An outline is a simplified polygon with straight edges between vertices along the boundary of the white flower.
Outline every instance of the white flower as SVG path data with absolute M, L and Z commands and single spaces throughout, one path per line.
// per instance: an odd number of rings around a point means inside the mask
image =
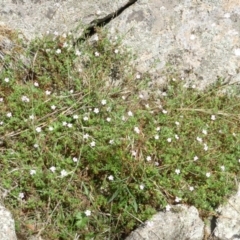
M 199 159 L 198 156 L 194 156 L 193 160 L 194 158 L 194 161 L 197 161 Z
M 77 157 L 73 157 L 72 161 L 73 159 L 73 162 L 77 162 L 78 160 L 78 158 Z
M 157 141 L 159 139 L 159 135 L 155 135 L 154 137 Z
M 54 128 L 51 126 L 49 126 L 49 131 L 53 131 Z
M 53 34 L 56 36 L 58 36 L 60 34 L 56 31 L 55 30 Z
M 72 95 L 74 92 L 74 90 L 72 89 L 69 91 Z
M 133 114 L 130 110 L 128 113 L 128 117 L 129 115 L 130 117 L 134 115 Z
M 126 121 L 126 120 L 125 116 L 122 116 L 121 120 L 122 118 L 122 121 Z
M 159 163 L 157 162 L 153 163 L 156 165 L 154 166 L 159 166 Z
M 195 190 L 194 189 L 194 187 L 190 186 L 189 189 L 191 191 Z
M 100 56 L 99 52 L 95 52 L 95 55 L 96 57 Z
M 106 101 L 107 102 L 104 98 L 101 102 L 102 105 L 106 105 Z
M 68 123 L 67 126 L 68 128 L 72 128 L 72 124 L 70 123 Z
M 132 151 L 132 156 L 134 156 L 134 158 L 137 154 L 137 152 L 136 151 Z M 240 158 L 239 161 L 240 163 Z
M 162 96 L 167 96 L 167 93 L 166 92 L 162 92 Z
M 51 91 L 47 90 L 45 92 L 46 95 L 50 95 L 51 93 Z
M 113 145 L 111 144 L 114 144 L 114 140 L 111 140 L 110 139 L 109 144 Z
M 78 119 L 79 118 L 78 115 L 73 115 L 73 119 Z
M 62 122 L 62 125 L 65 126 L 67 125 L 67 122 L 63 121 L 65 122 Z
M 108 179 L 111 181 L 115 180 L 113 179 L 115 178 L 111 175 L 107 177 L 109 178 Z
M 83 137 L 83 139 L 88 139 L 89 138 L 89 134 L 84 134 Z
M 139 75 L 138 73 L 136 76 L 136 79 L 140 79 L 141 77 L 140 73 Z
M 0 98 L 0 102 L 3 102 L 3 98 Z
M 162 112 L 163 114 L 167 114 L 167 110 L 164 110 L 163 108 Z
M 62 53 L 61 52 L 61 49 L 57 49 L 56 52 L 58 54 Z
M 139 187 L 142 191 L 143 190 L 145 186 L 142 184 L 141 183 Z
M 28 97 L 26 96 L 22 96 L 21 98 L 22 102 L 29 102 L 30 101 Z
M 177 202 L 177 203 L 181 201 L 181 198 L 177 197 L 175 198 L 175 202 Z
M 66 48 L 70 45 L 66 42 L 63 43 L 63 48 Z
M 196 137 L 197 141 L 201 143 L 202 142 L 202 138 L 198 137 L 197 138 Z
M 109 123 L 111 120 L 111 118 L 109 117 L 106 119 Z
M 172 140 L 173 139 L 169 138 L 166 140 L 170 143 Z
M 204 142 L 204 150 L 207 151 L 208 149 L 207 143 L 206 145 Z
M 77 55 L 75 56 L 80 56 L 81 54 L 82 53 L 78 50 L 76 50 L 75 54 Z
M 134 127 L 134 131 L 138 134 L 140 133 L 140 129 L 138 127 Z
M 61 172 L 61 176 L 62 178 L 68 175 L 67 171 L 66 170 L 62 170 Z
M 178 141 L 179 137 L 176 133 L 175 137 Z
M 177 126 L 180 125 L 180 124 L 177 120 L 175 123 Z
M 24 193 L 20 192 L 22 193 L 19 193 L 18 197 L 21 199 L 25 198 L 24 197 Z
M 207 130 L 203 129 L 202 132 L 203 134 L 207 135 Z
M 209 173 L 206 173 L 206 177 L 208 177 L 209 178 L 211 174 L 212 173 L 207 172 Z
M 114 50 L 115 54 L 116 54 L 120 51 L 117 49 Z
M 83 119 L 84 121 L 88 121 L 90 119 L 86 116 L 84 116 Z
M 139 94 L 139 98 L 142 99 L 144 98 L 143 94 Z
M 93 112 L 97 114 L 99 113 L 99 109 L 98 108 L 94 108 L 94 111 Z
M 91 215 L 91 211 L 89 210 L 87 210 L 84 212 L 86 216 L 90 216 Z
M 166 211 L 170 211 L 171 207 L 170 205 L 166 205 Z
M 53 166 L 49 168 L 51 170 L 49 171 L 55 172 L 56 168 L 57 167 Z
M 36 130 L 36 132 L 40 133 L 42 129 L 40 128 L 42 127 L 37 127 Z
M 91 147 L 95 147 L 96 144 L 93 140 L 90 144 Z
M 179 175 L 181 171 L 179 170 L 181 169 L 176 169 L 175 172 L 178 176 Z
M 212 121 L 216 120 L 216 116 L 215 115 L 211 115 L 211 120 L 214 120 Z
M 5 115 L 9 118 L 13 117 L 12 116 L 12 113 L 10 112 Z
M 55 110 L 56 108 L 55 104 L 54 106 L 53 104 L 51 107 L 52 110 Z
M 160 131 L 160 127 L 158 127 L 157 126 L 156 131 Z
M 151 156 L 147 156 L 146 159 L 147 161 L 151 161 L 151 159 L 152 161 Z
M 219 167 L 223 170 L 221 171 L 225 171 L 225 166 L 224 166 Z
M 29 118 L 29 119 L 33 120 L 35 118 L 34 115 L 30 115 Z
M 3 121 L 0 121 L 0 122 L 1 127 L 4 123 Z
M 39 83 L 38 82 L 34 82 L 34 86 L 37 87 L 39 87 Z
M 38 148 L 40 146 L 38 144 L 34 144 L 34 148 Z
M 63 33 L 62 36 L 64 38 L 66 38 L 67 37 L 66 33 Z
M 30 170 L 30 175 L 35 175 L 36 174 L 36 170 Z
M 5 78 L 4 81 L 8 83 L 9 82 L 9 78 Z

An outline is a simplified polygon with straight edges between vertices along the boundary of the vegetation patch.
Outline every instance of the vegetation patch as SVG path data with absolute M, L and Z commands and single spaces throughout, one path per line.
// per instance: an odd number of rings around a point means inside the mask
M 236 188 L 240 166 L 240 121 L 239 116 L 240 108 L 239 99 L 236 94 L 220 94 L 223 87 L 220 82 L 200 93 L 193 87 L 185 89 L 183 81 L 169 74 L 167 88 L 158 95 L 148 85 L 151 77 L 147 74 L 139 74 L 130 63 L 133 57 L 121 44 L 121 40 L 110 40 L 106 33 L 98 31 L 97 37 L 90 42 L 83 42 L 76 47 L 72 46 L 73 40 L 71 34 L 47 36 L 41 39 L 36 39 L 26 46 L 19 42 L 19 49 L 24 48 L 24 57 L 16 59 L 6 54 L 7 62 L 0 73 L 0 169 L 0 190 L 5 193 L 3 201 L 15 216 L 17 234 L 25 238 L 30 235 L 37 234 L 48 240 L 89 239 L 122 239 L 141 223 L 150 218 L 157 210 L 170 209 L 170 205 L 182 203 L 196 206 L 204 216 L 214 213 L 214 209 L 228 197 Z

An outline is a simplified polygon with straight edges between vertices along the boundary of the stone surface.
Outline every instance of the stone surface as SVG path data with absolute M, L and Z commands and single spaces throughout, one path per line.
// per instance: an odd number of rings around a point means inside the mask
M 216 228 L 214 230 L 214 235 L 219 238 L 221 239 L 228 240 L 235 240 L 240 239 L 240 185 L 238 191 L 238 192 L 228 200 L 227 204 L 224 205 L 218 208 L 217 211 L 220 215 L 217 220 L 216 224 Z
M 0 239 L 3 240 L 17 240 L 17 238 L 15 232 L 15 226 L 14 221 L 11 215 L 11 214 L 6 208 L 1 205 L 0 206 Z
M 218 77 L 222 77 L 226 78 L 231 82 L 239 81 L 240 77 L 239 73 L 240 61 L 240 40 L 239 36 L 240 26 L 240 1 L 211 0 L 171 0 L 141 0 L 136 4 L 127 9 L 122 15 L 112 21 L 108 26 L 112 34 L 122 34 L 124 37 L 124 43 L 134 49 L 138 54 L 137 64 L 140 71 L 149 71 L 153 73 L 157 79 L 163 77 L 162 81 L 165 81 L 162 73 L 166 70 L 167 65 L 176 70 L 182 77 L 186 79 L 188 85 L 196 84 L 200 89 L 216 81 Z
M 81 30 L 81 25 L 78 23 L 87 24 L 96 18 L 101 18 L 108 14 L 117 10 L 121 6 L 127 2 L 127 0 L 113 0 L 110 5 L 108 0 L 93 0 L 89 1 L 83 0 L 60 0 L 56 1 L 52 0 L 0 0 L 0 21 L 4 22 L 13 28 L 18 29 L 23 32 L 27 39 L 31 39 L 36 36 L 40 36 L 48 31 L 53 32 L 57 31 L 57 32 L 61 33 L 70 31 L 74 29 L 79 25 Z
M 162 240 L 185 239 L 198 240 L 202 240 L 204 236 L 204 223 L 199 217 L 197 209 L 194 207 L 188 207 L 184 205 L 171 206 L 173 207 L 169 211 L 165 212 L 160 212 L 154 215 L 150 220 L 145 223 L 145 226 L 140 227 L 129 235 L 125 240 L 157 240 L 161 239 Z

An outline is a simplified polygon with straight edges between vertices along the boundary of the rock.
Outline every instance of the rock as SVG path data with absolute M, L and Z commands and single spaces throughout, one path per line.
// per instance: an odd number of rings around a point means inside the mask
M 217 219 L 216 223 L 216 227 L 214 230 L 214 235 L 220 239 L 229 240 L 235 240 L 240 239 L 240 185 L 238 191 L 238 192 L 230 198 L 228 200 L 226 204 L 222 206 L 221 206 L 216 210 L 219 214 L 219 216 Z
M 15 226 L 14 221 L 11 215 L 11 214 L 6 208 L 1 205 L 0 206 L 0 239 L 3 240 L 17 240 L 17 238 L 15 232 Z
M 202 240 L 204 235 L 204 225 L 203 221 L 199 217 L 198 210 L 194 207 L 188 207 L 184 205 L 171 206 L 173 207 L 168 211 L 164 212 L 160 212 L 156 214 L 148 221 L 143 225 L 145 226 L 140 227 L 129 235 L 125 240 L 157 240 L 161 239 L 168 240 L 178 239 L 181 240 L 185 239 L 198 240 Z
M 240 8 L 239 1 L 211 0 L 194 1 L 190 0 L 147 0 L 142 0 L 130 7 L 122 14 L 108 25 L 111 35 L 119 34 L 123 35 L 124 43 L 138 53 L 136 65 L 141 72 L 150 71 L 157 78 L 162 78 L 162 82 L 167 80 L 162 76 L 165 71 L 171 71 L 172 75 L 177 73 L 186 80 L 187 85 L 195 84 L 201 89 L 216 81 L 220 77 L 226 78 L 226 81 L 232 82 L 239 81 L 238 70 L 240 66 L 240 40 L 239 36 L 240 26 Z
M 129 0 L 117 0 L 109 2 L 109 0 L 93 0 L 89 1 L 83 0 L 48 1 L 34 0 L 0 0 L 0 20 L 6 23 L 13 28 L 17 29 L 24 33 L 25 37 L 29 39 L 46 34 L 47 31 L 54 33 L 57 32 L 60 34 L 64 32 L 69 32 L 79 26 L 81 30 L 83 27 L 81 23 L 86 25 L 96 18 L 102 18 L 111 12 L 115 11 L 127 2 Z

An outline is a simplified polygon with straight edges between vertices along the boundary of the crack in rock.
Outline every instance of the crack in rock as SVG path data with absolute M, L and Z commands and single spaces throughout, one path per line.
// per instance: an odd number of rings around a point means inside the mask
M 113 12 L 102 18 L 91 21 L 89 25 L 85 28 L 82 35 L 75 41 L 73 45 L 75 46 L 76 45 L 90 37 L 96 33 L 96 27 L 102 27 L 109 23 L 112 20 L 117 17 L 125 10 L 139 0 L 129 0 L 125 5 L 121 7 L 117 10 Z

